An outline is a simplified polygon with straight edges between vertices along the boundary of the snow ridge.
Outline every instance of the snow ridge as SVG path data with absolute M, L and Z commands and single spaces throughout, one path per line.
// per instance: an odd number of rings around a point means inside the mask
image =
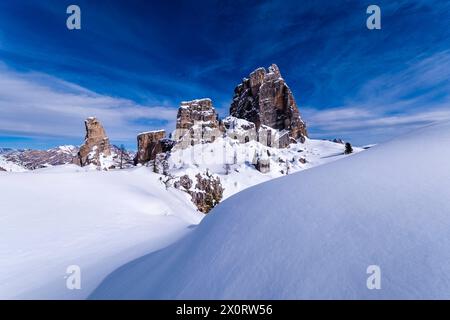
M 107 277 L 91 296 L 92 299 L 368 299 L 450 299 L 450 238 L 447 230 L 450 223 L 450 171 L 448 165 L 450 138 L 450 122 L 434 125 L 342 160 L 255 186 L 232 196 L 214 209 L 191 234 L 167 249 L 140 258 L 123 266 Z M 381 290 L 368 290 L 366 269 L 371 265 L 379 265 L 382 273 Z

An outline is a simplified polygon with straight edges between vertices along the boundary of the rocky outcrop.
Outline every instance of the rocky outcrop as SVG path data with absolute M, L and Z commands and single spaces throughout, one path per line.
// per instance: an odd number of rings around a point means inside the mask
M 258 131 L 262 124 L 278 130 L 288 130 L 291 137 L 295 139 L 304 139 L 307 135 L 306 125 L 302 120 L 295 100 L 291 91 L 283 79 L 277 66 L 274 64 L 266 70 L 265 68 L 259 68 L 252 72 L 248 78 L 243 79 L 243 82 L 235 88 L 233 100 L 230 109 L 230 115 L 250 121 L 256 124 Z
M 163 153 L 170 152 L 175 145 L 176 143 L 175 141 L 167 138 L 164 138 L 160 140 L 161 148 Z
M 142 133 L 137 136 L 137 146 L 138 150 L 134 161 L 136 165 L 139 164 L 143 164 L 155 159 L 157 154 L 168 151 L 167 149 L 171 148 L 171 146 L 165 139 L 165 130 L 160 130 L 158 131 L 151 131 Z
M 220 179 L 217 177 L 215 178 L 207 173 L 204 177 L 200 174 L 196 175 L 197 182 L 195 187 L 197 191 L 191 192 L 192 200 L 199 210 L 200 211 L 206 214 L 220 202 L 223 196 L 223 188 Z
M 201 212 L 206 214 L 220 202 L 223 196 L 223 188 L 219 177 L 215 177 L 207 172 L 203 174 L 198 173 L 195 177 L 196 179 L 196 183 L 193 187 L 193 182 L 188 175 L 183 175 L 174 183 L 174 187 L 181 190 L 186 192 L 191 195 L 191 200 L 198 209 Z
M 85 120 L 85 124 L 86 134 L 84 144 L 80 148 L 78 155 L 74 161 L 77 164 L 84 166 L 92 164 L 98 167 L 103 167 L 103 160 L 107 157 L 111 156 L 111 148 L 109 140 L 103 127 L 99 121 L 95 117 L 91 117 Z
M 213 106 L 211 99 L 207 98 L 194 100 L 182 102 L 177 115 L 176 129 L 189 129 L 196 123 L 200 122 L 204 125 L 211 127 L 218 127 L 219 123 L 218 119 L 218 115 L 216 111 Z
M 173 134 L 173 137 L 176 142 L 178 148 L 186 148 L 197 144 L 213 142 L 218 137 L 222 135 L 223 129 L 219 120 L 218 119 L 218 115 L 212 103 L 211 99 L 207 98 L 184 102 L 182 102 L 177 115 L 176 129 Z
M 7 170 L 1 167 L 0 166 L 0 171 L 7 171 Z

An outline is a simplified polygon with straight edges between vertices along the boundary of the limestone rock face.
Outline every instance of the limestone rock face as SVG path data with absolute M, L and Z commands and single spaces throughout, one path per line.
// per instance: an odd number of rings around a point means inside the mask
M 74 162 L 82 166 L 93 164 L 97 166 L 101 166 L 102 159 L 111 155 L 111 148 L 109 140 L 103 127 L 99 121 L 95 117 L 91 117 L 85 120 L 86 134 L 84 144 L 80 148 L 78 155 Z
M 155 159 L 157 154 L 168 151 L 168 143 L 165 142 L 165 130 L 160 130 L 158 131 L 154 131 L 146 132 L 142 133 L 137 136 L 137 148 L 138 148 L 136 156 L 134 160 L 135 164 L 143 164 Z
M 176 142 L 176 147 L 183 149 L 196 144 L 213 142 L 217 138 L 223 134 L 223 127 L 218 119 L 218 115 L 212 103 L 211 99 L 206 98 L 186 102 L 182 102 L 178 111 L 176 129 L 173 134 L 173 137 Z
M 291 91 L 283 79 L 277 66 L 274 64 L 266 70 L 265 68 L 259 68 L 252 72 L 249 77 L 244 79 L 242 83 L 235 88 L 233 100 L 230 109 L 230 115 L 250 121 L 256 124 L 258 131 L 262 124 L 278 130 L 288 130 L 291 137 L 295 139 L 302 139 L 307 136 L 306 126 L 301 117 L 295 100 Z
M 200 122 L 212 128 L 214 127 L 218 127 L 219 123 L 218 119 L 218 115 L 216 111 L 213 106 L 211 99 L 207 98 L 189 101 L 182 102 L 180 107 L 178 111 L 177 118 L 176 129 L 190 129 L 195 123 Z

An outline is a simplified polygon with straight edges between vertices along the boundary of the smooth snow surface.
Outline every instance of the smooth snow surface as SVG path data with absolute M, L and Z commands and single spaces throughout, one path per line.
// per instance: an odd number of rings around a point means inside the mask
M 450 298 L 450 122 L 431 126 L 339 161 L 274 180 L 245 190 L 224 201 L 209 214 L 194 231 L 170 247 L 128 263 L 114 272 L 96 289 L 90 298 L 185 299 L 278 299 L 319 298 L 332 299 Z M 369 290 L 366 286 L 367 276 L 366 272 L 368 265 L 378 265 L 381 269 L 381 290 Z
M 175 189 L 165 190 L 157 175 L 153 174 L 149 168 L 141 168 L 106 172 L 77 167 L 73 165 L 66 165 L 20 173 L 0 173 L 0 299 L 20 298 L 29 299 L 75 299 L 86 298 L 105 276 L 121 265 L 138 257 L 166 246 L 185 234 L 191 225 L 198 223 L 204 215 L 197 212 L 186 194 Z M 81 269 L 81 290 L 67 290 L 66 285 L 66 268 L 71 265 L 78 265 Z

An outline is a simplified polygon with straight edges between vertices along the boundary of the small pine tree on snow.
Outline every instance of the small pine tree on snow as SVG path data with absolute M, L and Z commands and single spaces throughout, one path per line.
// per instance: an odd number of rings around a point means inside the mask
M 125 151 L 125 147 L 122 143 L 120 146 L 120 169 L 123 169 L 123 159 Z
M 354 153 L 353 152 L 353 150 L 352 145 L 348 142 L 346 142 L 345 145 L 345 152 L 343 153 L 348 154 Z

